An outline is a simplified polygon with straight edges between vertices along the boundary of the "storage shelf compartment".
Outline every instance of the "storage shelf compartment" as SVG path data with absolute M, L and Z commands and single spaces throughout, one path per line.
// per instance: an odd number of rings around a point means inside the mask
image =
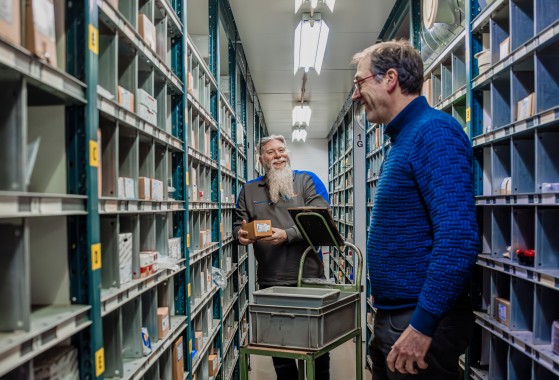
M 532 368 L 532 362 L 530 358 L 516 349 L 511 347 L 509 348 L 508 365 L 509 380 L 522 380 L 531 378 Z
M 536 245 L 536 257 L 535 264 L 537 269 L 555 270 L 559 270 L 559 237 L 557 233 L 557 225 L 559 225 L 559 209 L 547 209 L 545 210 L 540 208 L 537 212 Z
M 510 49 L 512 52 L 529 40 L 533 38 L 534 34 L 534 0 L 511 0 L 510 7 Z
M 490 345 L 489 379 L 508 379 L 508 344 L 495 336 L 491 336 Z
M 555 298 L 558 294 L 557 290 L 551 289 L 540 285 L 536 285 L 535 294 L 534 321 L 534 330 L 533 343 L 537 345 L 551 345 L 552 322 L 559 319 L 559 304 L 555 302 L 551 302 L 549 301 Z
M 535 178 L 536 174 L 535 165 L 535 145 L 534 134 L 529 134 L 531 135 L 513 138 L 512 143 L 513 150 L 512 157 L 512 183 L 511 187 L 514 194 L 521 193 L 531 193 L 535 192 Z
M 536 33 L 540 33 L 559 19 L 559 3 L 553 0 L 534 0 L 535 6 L 535 29 Z
M 545 183 L 559 183 L 559 167 L 556 162 L 559 162 L 559 149 L 556 148 L 559 146 L 559 132 L 551 131 L 550 132 L 538 131 L 537 135 L 536 158 L 536 183 L 538 192 L 543 192 L 544 190 L 542 184 Z
M 30 314 L 30 326 L 28 331 L 19 331 L 11 333 L 0 333 L 0 355 L 3 359 L 0 365 L 0 376 L 4 375 L 10 371 L 27 362 L 41 353 L 73 336 L 80 331 L 91 325 L 88 315 L 91 306 L 73 305 L 62 306 L 52 305 L 53 306 L 37 307 Z
M 518 262 L 517 250 L 535 250 L 535 216 L 534 209 L 531 207 L 521 208 L 523 207 L 516 207 L 513 209 L 512 244 L 511 255 L 513 261 Z
M 511 294 L 510 327 L 511 331 L 532 331 L 533 325 L 534 297 L 534 284 L 514 277 L 511 277 Z
M 493 130 L 499 129 L 511 123 L 511 103 L 510 82 L 508 77 L 504 76 L 505 77 L 497 78 L 491 82 L 490 86 L 491 90 L 491 126 Z
M 559 105 L 559 68 L 557 64 L 559 57 L 559 41 L 557 41 L 552 44 L 537 52 L 536 55 L 535 70 L 536 86 L 535 90 L 537 95 L 536 98 L 536 113 L 542 112 Z

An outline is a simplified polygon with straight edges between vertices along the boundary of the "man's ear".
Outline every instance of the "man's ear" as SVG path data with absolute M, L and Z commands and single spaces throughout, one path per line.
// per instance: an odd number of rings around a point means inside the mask
M 398 78 L 398 74 L 396 70 L 392 68 L 391 68 L 386 72 L 385 77 L 387 81 L 387 91 L 390 93 L 396 90 L 399 86 Z
M 262 165 L 260 166 L 264 166 L 262 156 L 260 156 L 258 157 L 259 163 Z

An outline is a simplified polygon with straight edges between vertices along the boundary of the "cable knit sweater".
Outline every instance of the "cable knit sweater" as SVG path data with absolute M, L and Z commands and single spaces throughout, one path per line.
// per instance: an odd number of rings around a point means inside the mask
M 478 250 L 479 242 L 474 197 L 471 144 L 458 122 L 445 113 L 432 109 L 421 95 L 403 109 L 385 128 L 385 134 L 390 136 L 392 145 L 381 168 L 377 192 L 375 197 L 367 245 L 367 259 L 375 307 L 385 309 L 415 308 L 410 324 L 415 329 L 428 336 L 432 336 L 443 314 L 452 307 L 464 290 L 469 278 Z

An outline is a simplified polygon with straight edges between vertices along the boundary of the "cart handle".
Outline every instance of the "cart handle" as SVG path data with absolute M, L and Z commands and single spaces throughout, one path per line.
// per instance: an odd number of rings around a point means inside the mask
M 344 246 L 348 246 L 353 249 L 357 256 L 357 268 L 354 285 L 354 292 L 360 292 L 361 288 L 362 275 L 363 261 L 363 257 L 361 252 L 359 248 L 353 244 L 346 241 Z M 309 246 L 303 253 L 300 260 L 299 270 L 297 284 L 298 287 L 301 287 L 302 283 L 304 264 L 308 253 L 312 250 L 316 252 L 313 246 Z

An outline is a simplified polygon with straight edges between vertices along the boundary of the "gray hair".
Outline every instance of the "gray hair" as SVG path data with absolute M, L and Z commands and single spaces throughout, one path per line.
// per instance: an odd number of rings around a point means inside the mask
M 257 146 L 257 151 L 260 156 L 261 156 L 263 152 L 262 151 L 264 146 L 268 143 L 273 140 L 277 140 L 281 142 L 285 145 L 286 145 L 286 141 L 283 135 L 269 135 L 271 136 L 262 137 Z
M 422 89 L 423 81 L 423 64 L 420 53 L 406 40 L 393 40 L 384 42 L 378 43 L 354 55 L 351 63 L 358 64 L 362 60 L 366 58 L 370 59 L 370 70 L 372 74 L 384 75 L 388 70 L 392 68 L 396 70 L 398 74 L 398 81 L 403 94 L 420 94 Z

